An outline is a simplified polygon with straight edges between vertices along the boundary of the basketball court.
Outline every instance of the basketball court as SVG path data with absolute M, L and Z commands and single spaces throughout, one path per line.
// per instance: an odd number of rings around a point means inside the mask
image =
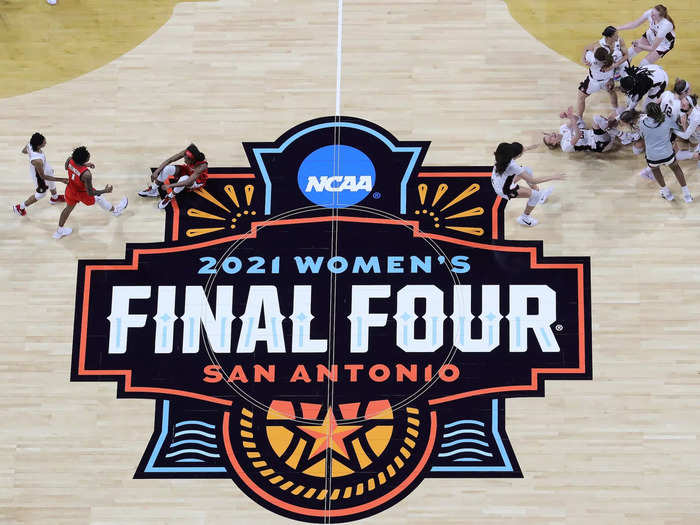
M 693 160 L 681 163 L 696 202 L 684 203 L 670 170 L 663 173 L 677 200 L 663 201 L 654 182 L 638 177 L 645 161 L 627 149 L 601 155 L 547 150 L 541 134 L 559 129 L 559 113 L 575 102 L 577 86 L 587 74 L 579 56 L 607 25 L 633 20 L 652 5 L 639 1 L 610 3 L 595 9 L 583 1 L 343 1 L 340 19 L 337 1 L 137 1 L 59 0 L 58 5 L 12 0 L 0 4 L 3 81 L 0 86 L 1 144 L 5 162 L 1 199 L 7 210 L 32 192 L 22 148 L 37 130 L 47 138 L 46 155 L 61 178 L 65 159 L 80 144 L 90 149 L 95 187 L 114 184 L 111 202 L 127 195 L 130 205 L 119 218 L 80 204 L 70 217 L 72 236 L 52 240 L 62 205 L 50 206 L 47 198 L 27 208 L 27 217 L 1 215 L 1 285 L 5 334 L 0 343 L 0 523 L 291 523 L 291 518 L 330 523 L 358 519 L 389 524 L 697 523 L 700 515 L 700 368 L 698 361 L 700 330 L 700 169 Z M 350 425 L 392 412 L 366 392 L 360 409 L 350 407 L 353 392 L 321 382 L 317 400 L 312 389 L 250 387 L 247 396 L 227 390 L 221 423 L 256 429 L 255 399 L 267 398 L 266 434 L 275 450 L 285 431 L 273 430 L 275 414 L 306 420 L 307 452 L 326 447 L 326 489 L 297 493 L 320 504 L 318 512 L 274 502 L 245 481 L 235 460 L 213 474 L 158 471 L 161 433 L 176 432 L 176 414 L 199 414 L 205 426 L 209 412 L 179 395 L 130 390 L 114 373 L 84 379 L 91 366 L 111 371 L 106 347 L 111 336 L 88 323 L 103 295 L 107 331 L 111 286 L 153 286 L 152 313 L 157 312 L 155 288 L 220 285 L 228 282 L 193 281 L 188 248 L 225 250 L 220 236 L 254 231 L 256 218 L 278 217 L 294 238 L 271 225 L 249 250 L 270 265 L 279 245 L 290 260 L 304 253 L 316 232 L 330 239 L 328 257 L 372 245 L 380 257 L 411 254 L 420 232 L 448 235 L 439 207 L 455 201 L 449 212 L 482 209 L 459 223 L 457 253 L 469 254 L 473 267 L 461 284 L 481 283 L 473 273 L 491 271 L 472 246 L 498 245 L 531 249 L 543 282 L 580 264 L 580 282 L 558 295 L 558 309 L 580 321 L 571 353 L 581 359 L 570 367 L 565 347 L 543 367 L 561 366 L 566 375 L 533 382 L 529 392 L 468 397 L 492 425 L 502 459 L 513 467 L 505 474 L 439 470 L 438 454 L 406 457 L 386 483 L 406 492 L 371 505 L 364 500 L 374 481 L 332 497 L 331 455 L 348 452 L 335 439 L 334 417 Z M 380 182 L 394 161 L 372 159 L 377 170 L 363 210 L 366 220 L 345 236 L 338 216 L 286 215 L 311 203 L 296 203 L 296 168 L 291 191 L 278 183 L 286 175 L 286 145 L 316 130 L 312 125 L 340 130 L 356 149 L 371 135 L 394 153 L 414 146 L 420 167 L 399 182 Z M 514 222 L 524 203 L 484 201 L 496 146 L 503 141 L 540 145 L 521 160 L 539 176 L 566 173 L 547 203 L 536 208 L 537 227 L 527 229 Z M 192 142 L 206 153 L 210 171 L 207 197 L 164 211 L 139 195 L 154 167 Z M 672 81 L 679 76 L 700 87 L 700 26 L 694 1 L 666 0 L 677 27 L 676 49 L 660 62 Z M 446 427 L 437 401 L 432 415 L 406 404 L 405 435 L 421 434 Z M 383 446 L 390 450 L 399 437 L 397 398 L 409 399 L 408 390 L 392 392 L 382 383 L 393 413 L 394 431 Z M 413 237 L 388 225 L 401 213 L 420 221 Z M 607 95 L 589 97 L 585 117 L 610 111 Z M 238 446 L 217 429 L 212 436 L 223 457 Z M 109 276 L 107 266 L 133 265 L 140 277 Z M 355 514 L 331 512 L 353 497 L 362 499 Z M 405 210 L 382 208 L 382 198 L 394 194 Z M 292 298 L 280 295 L 281 313 L 291 319 Z M 415 458 L 418 477 L 401 478 Z M 234 299 L 235 315 L 243 319 L 244 299 Z M 285 287 L 289 281 L 272 277 L 261 284 Z M 333 416 L 333 387 L 344 403 Z M 426 230 L 433 208 L 441 228 Z M 153 376 L 157 383 L 172 368 L 162 365 Z M 126 302 L 126 317 L 146 303 Z M 628 44 L 644 30 L 622 32 Z M 105 347 L 105 355 L 89 354 L 92 344 Z M 390 251 L 391 238 L 410 251 Z M 485 285 L 505 284 L 489 273 Z M 266 164 L 265 155 L 279 155 L 282 161 Z M 391 337 L 395 312 L 387 308 Z M 187 339 L 175 331 L 175 349 Z M 279 444 L 280 458 L 294 454 Z M 81 325 L 89 343 L 82 351 Z M 474 183 L 478 190 L 457 200 Z M 377 492 L 385 473 L 376 471 Z M 438 183 L 446 184 L 439 206 Z

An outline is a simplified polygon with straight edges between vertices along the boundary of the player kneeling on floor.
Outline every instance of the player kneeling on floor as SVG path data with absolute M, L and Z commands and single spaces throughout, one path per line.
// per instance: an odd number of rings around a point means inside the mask
M 525 148 L 518 142 L 512 143 L 500 143 L 494 153 L 495 162 L 491 178 L 494 191 L 502 198 L 508 200 L 516 198 L 528 198 L 524 213 L 517 218 L 517 222 L 523 226 L 532 227 L 539 223 L 535 218 L 531 217 L 531 213 L 537 204 L 543 204 L 552 192 L 552 188 L 540 191 L 539 184 L 548 181 L 565 179 L 563 174 L 550 177 L 537 179 L 533 177 L 533 173 L 530 168 L 519 165 L 514 161 L 526 151 L 536 149 L 536 145 Z M 522 180 L 529 187 L 522 187 L 516 183 Z
M 108 184 L 101 190 L 96 190 L 92 184 L 92 174 L 89 170 L 95 168 L 94 164 L 89 163 L 90 155 L 86 147 L 82 146 L 75 149 L 70 157 L 65 161 L 65 168 L 68 172 L 69 180 L 65 194 L 66 206 L 60 215 L 58 228 L 52 237 L 58 239 L 71 233 L 72 229 L 64 226 L 69 216 L 79 201 L 90 207 L 97 203 L 101 208 L 115 216 L 120 216 L 128 204 L 128 200 L 125 196 L 115 207 L 101 195 L 112 192 L 112 186 Z
M 194 144 L 190 144 L 186 149 L 167 159 L 151 174 L 151 186 L 138 193 L 144 197 L 163 197 L 159 204 L 160 209 L 166 208 L 175 197 L 186 189 L 191 191 L 204 186 L 208 177 L 208 163 L 204 154 Z M 184 164 L 173 165 L 178 159 L 184 159 Z
M 55 182 L 68 183 L 68 179 L 54 177 L 54 170 L 46 159 L 43 149 L 46 145 L 46 141 L 44 136 L 38 132 L 33 134 L 28 144 L 22 149 L 22 153 L 29 155 L 29 163 L 30 177 L 35 189 L 35 193 L 29 197 L 22 203 L 17 204 L 13 206 L 13 212 L 18 215 L 22 216 L 26 216 L 26 207 L 30 206 L 43 198 L 47 195 L 47 188 L 50 192 L 51 196 L 49 200 L 50 204 L 56 204 L 60 202 L 64 202 L 64 196 L 57 193 Z

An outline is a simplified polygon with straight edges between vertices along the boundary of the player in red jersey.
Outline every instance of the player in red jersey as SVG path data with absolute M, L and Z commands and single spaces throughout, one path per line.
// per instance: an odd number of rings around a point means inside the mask
M 128 200 L 125 196 L 115 207 L 101 195 L 112 192 L 112 186 L 108 184 L 101 190 L 96 190 L 92 185 L 92 175 L 90 168 L 94 169 L 94 164 L 89 163 L 90 155 L 86 147 L 80 146 L 73 151 L 72 156 L 65 161 L 65 168 L 68 172 L 69 180 L 65 193 L 66 206 L 60 215 L 58 228 L 52 237 L 58 239 L 71 233 L 72 229 L 64 226 L 70 214 L 79 201 L 90 207 L 97 202 L 100 207 L 116 216 L 120 216 L 128 204 Z
M 194 190 L 205 185 L 208 175 L 208 163 L 204 154 L 194 144 L 190 144 L 186 149 L 167 159 L 151 174 L 151 186 L 138 193 L 142 197 L 156 197 L 160 195 L 159 189 L 163 190 L 164 197 L 159 204 L 160 209 L 166 208 L 176 196 L 185 189 Z M 178 165 L 171 164 L 180 159 L 184 159 L 184 164 Z
M 28 144 L 23 148 L 22 153 L 28 155 L 29 159 L 29 168 L 31 180 L 35 188 L 35 192 L 22 203 L 17 204 L 12 207 L 15 214 L 22 216 L 27 215 L 26 207 L 30 206 L 47 195 L 47 188 L 50 192 L 51 196 L 49 200 L 50 204 L 56 204 L 65 201 L 64 196 L 57 193 L 56 188 L 56 182 L 68 183 L 68 179 L 55 177 L 53 169 L 47 160 L 43 149 L 46 145 L 45 137 L 40 133 L 37 132 L 32 135 Z

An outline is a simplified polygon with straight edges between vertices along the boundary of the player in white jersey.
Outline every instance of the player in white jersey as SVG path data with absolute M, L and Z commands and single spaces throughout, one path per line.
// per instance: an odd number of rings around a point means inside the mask
M 586 128 L 585 122 L 573 112 L 573 108 L 569 107 L 567 111 L 560 113 L 560 117 L 569 121 L 560 127 L 558 132 L 544 133 L 543 143 L 551 150 L 561 147 L 562 151 L 569 153 L 577 151 L 607 152 L 614 148 L 615 144 L 612 137 L 608 132 L 610 125 L 610 120 L 597 114 L 594 118 L 593 128 Z
M 697 105 L 698 98 L 697 95 L 688 95 L 681 100 L 681 119 L 680 119 L 682 131 L 675 132 L 676 137 L 689 142 L 691 146 L 691 150 L 681 150 L 677 152 L 676 157 L 679 160 L 687 160 L 692 159 L 700 161 L 700 108 Z M 699 161 L 698 167 L 700 167 Z
M 582 117 L 585 110 L 586 98 L 592 94 L 601 90 L 605 90 L 609 92 L 613 92 L 614 84 L 614 66 L 613 57 L 606 48 L 599 47 L 594 51 L 585 51 L 583 59 L 584 63 L 589 66 L 588 76 L 580 84 L 578 89 L 576 110 L 578 115 Z M 615 98 L 615 107 L 616 105 L 616 96 Z
M 640 63 L 641 66 L 654 63 L 664 56 L 674 47 L 676 38 L 675 31 L 675 24 L 670 16 L 666 7 L 660 4 L 648 10 L 638 19 L 629 23 L 617 26 L 618 30 L 627 30 L 636 28 L 646 22 L 649 22 L 649 27 L 641 38 L 632 42 L 633 46 L 628 51 L 630 60 L 637 54 L 643 51 L 648 51 L 647 55 Z
M 540 191 L 539 184 L 547 181 L 564 179 L 564 174 L 541 178 L 535 178 L 531 169 L 517 164 L 515 160 L 525 152 L 536 148 L 536 145 L 525 148 L 518 142 L 512 143 L 500 143 L 494 153 L 495 159 L 491 180 L 495 193 L 502 198 L 508 200 L 516 198 L 528 198 L 524 213 L 517 218 L 517 222 L 524 226 L 533 227 L 539 222 L 530 215 L 536 204 L 543 204 L 552 192 L 552 188 Z M 524 181 L 528 186 L 519 186 L 519 181 Z
M 627 96 L 627 103 L 626 110 L 634 110 L 646 95 L 648 102 L 653 102 L 658 103 L 661 95 L 665 91 L 669 81 L 667 73 L 659 65 L 651 64 L 644 67 L 638 67 L 632 66 L 626 69 L 628 75 L 620 80 L 620 88 Z
M 49 201 L 52 205 L 62 202 L 66 202 L 64 196 L 57 193 L 55 182 L 59 182 L 68 183 L 68 179 L 54 177 L 54 170 L 46 159 L 43 149 L 46 145 L 45 137 L 39 133 L 34 133 L 30 139 L 29 143 L 23 148 L 22 153 L 29 155 L 29 166 L 30 178 L 35 189 L 35 193 L 22 203 L 17 204 L 12 207 L 13 212 L 18 215 L 22 216 L 26 216 L 26 207 L 30 206 L 46 196 L 48 189 L 51 194 Z

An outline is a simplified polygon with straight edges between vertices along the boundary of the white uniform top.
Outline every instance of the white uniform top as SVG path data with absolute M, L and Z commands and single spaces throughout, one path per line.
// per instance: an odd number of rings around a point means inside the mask
M 667 117 L 672 119 L 674 122 L 677 121 L 680 116 L 681 110 L 681 104 L 680 100 L 676 97 L 675 93 L 670 91 L 664 91 L 660 98 L 660 105 L 662 110 Z
M 694 107 L 688 114 L 688 128 L 684 131 L 676 131 L 675 135 L 685 140 L 689 140 L 694 143 L 700 142 L 700 107 Z
M 567 124 L 561 126 L 559 131 L 562 136 L 561 143 L 561 148 L 563 152 L 585 151 L 596 150 L 596 136 L 592 129 L 581 129 L 581 137 L 576 144 L 572 144 L 572 134 Z
M 657 50 L 662 52 L 670 50 L 675 40 L 675 33 L 673 25 L 670 21 L 665 18 L 661 18 L 658 23 L 655 23 L 652 18 L 652 9 L 648 9 L 643 15 L 649 20 L 649 28 L 646 32 L 645 35 L 649 44 L 653 45 L 654 42 L 659 36 L 664 38 L 657 48 Z
M 31 144 L 28 143 L 26 146 L 29 158 L 29 168 L 31 180 L 36 184 L 37 180 L 36 168 L 32 162 L 34 160 L 40 160 L 43 165 L 43 171 L 45 175 L 53 176 L 54 172 L 53 168 L 49 165 L 46 159 L 44 152 L 36 152 L 32 149 Z
M 586 59 L 590 65 L 589 74 L 591 77 L 593 79 L 600 82 L 606 82 L 613 78 L 615 73 L 614 68 L 611 68 L 606 71 L 603 71 L 600 69 L 606 65 L 602 62 L 597 60 L 594 55 L 594 52 L 588 51 L 586 54 Z
M 503 173 L 497 173 L 495 165 L 492 171 L 491 180 L 494 191 L 503 198 L 509 199 L 508 197 L 504 192 L 504 186 L 508 177 L 519 175 L 526 169 L 518 164 L 512 159 Z M 514 188 L 517 184 L 511 183 L 508 187 Z
M 616 62 L 621 59 L 623 55 L 623 51 L 621 49 L 619 37 L 616 40 L 612 47 L 608 45 L 606 41 L 606 37 L 602 37 L 599 41 L 600 46 L 608 50 L 612 54 L 614 62 Z

